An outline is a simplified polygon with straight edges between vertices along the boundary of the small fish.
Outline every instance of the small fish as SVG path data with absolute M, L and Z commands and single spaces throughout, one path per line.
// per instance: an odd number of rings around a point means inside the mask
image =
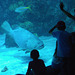
M 21 6 L 17 8 L 16 7 L 15 12 L 22 13 L 20 12 L 24 12 L 29 9 L 30 10 L 31 10 L 30 6 L 27 7 Z
M 36 36 L 27 30 L 20 27 L 17 27 L 17 28 L 13 30 L 10 25 L 6 20 L 1 26 L 1 27 L 7 31 L 7 33 L 8 31 L 11 37 L 12 35 L 12 37 L 17 45 L 18 45 L 19 48 L 24 49 L 28 52 L 29 52 L 34 49 L 40 49 L 44 48 L 44 43 Z

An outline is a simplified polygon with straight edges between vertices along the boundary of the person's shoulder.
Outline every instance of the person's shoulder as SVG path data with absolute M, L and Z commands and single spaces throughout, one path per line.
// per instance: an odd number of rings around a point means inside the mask
M 63 31 L 57 30 L 59 31 L 54 31 L 54 33 L 59 33 Z
M 64 32 L 66 33 L 70 35 L 72 34 L 67 31 Z
M 58 33 L 58 31 L 53 31 L 52 34 Z
M 38 59 L 38 61 L 43 62 L 44 62 L 42 59 Z
M 32 64 L 33 62 L 34 61 L 30 61 L 29 64 Z
M 55 34 L 53 35 L 58 34 L 62 33 L 62 31 L 57 30 L 59 31 L 55 31 L 51 34 Z
M 40 61 L 44 61 L 42 59 L 38 59 Z

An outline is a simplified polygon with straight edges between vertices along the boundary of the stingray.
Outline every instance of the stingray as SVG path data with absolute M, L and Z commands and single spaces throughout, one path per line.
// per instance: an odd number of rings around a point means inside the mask
M 29 52 L 34 49 L 39 49 L 37 50 L 44 48 L 44 45 L 42 41 L 36 36 L 27 30 L 22 28 L 18 26 L 17 28 L 13 29 L 12 29 L 10 24 L 6 21 L 5 20 L 1 26 L 4 30 L 6 30 L 7 33 L 9 33 L 9 35 L 13 38 L 15 42 L 18 46 L 19 48 L 24 49 L 28 52 Z

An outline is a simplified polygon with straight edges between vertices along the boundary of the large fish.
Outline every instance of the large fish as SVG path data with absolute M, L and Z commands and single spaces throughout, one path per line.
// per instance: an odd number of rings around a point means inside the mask
M 13 31 L 10 25 L 6 20 L 1 26 L 1 27 L 7 31 L 8 33 L 9 31 L 10 37 L 11 35 L 17 45 L 21 48 L 24 49 L 29 50 L 29 51 L 33 49 L 40 49 L 44 48 L 44 44 L 43 43 L 38 37 L 34 35 L 30 32 L 29 31 L 24 29 L 20 27 L 18 27 L 15 29 Z

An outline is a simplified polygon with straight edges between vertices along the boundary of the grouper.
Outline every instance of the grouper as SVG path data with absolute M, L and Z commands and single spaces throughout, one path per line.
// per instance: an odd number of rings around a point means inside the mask
M 27 50 L 27 52 L 29 52 L 34 49 L 39 49 L 37 50 L 44 48 L 44 43 L 39 39 L 40 38 L 36 36 L 27 30 L 22 28 L 19 26 L 14 29 L 12 29 L 10 24 L 6 21 L 5 20 L 1 26 L 8 34 L 9 32 L 9 35 L 13 38 L 15 42 L 18 46 L 19 48 Z

